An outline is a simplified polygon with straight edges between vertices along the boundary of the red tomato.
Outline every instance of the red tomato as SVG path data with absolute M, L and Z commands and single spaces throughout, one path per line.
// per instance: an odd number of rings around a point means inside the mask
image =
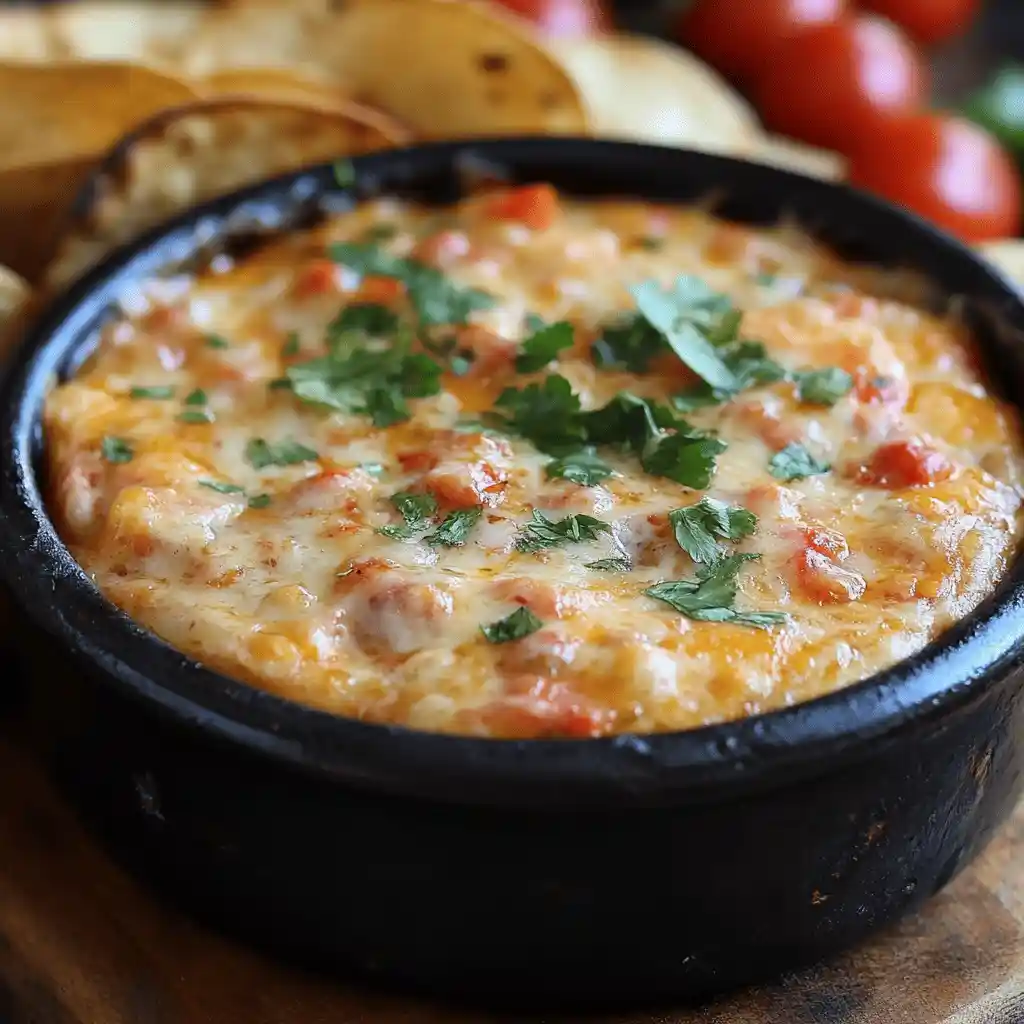
M 910 487 L 923 486 L 949 479 L 953 472 L 953 466 L 942 453 L 916 440 L 885 443 L 877 448 L 866 465 L 859 470 L 858 479 L 862 483 L 896 490 Z
M 560 210 L 558 193 L 550 184 L 537 184 L 520 186 L 497 193 L 486 202 L 487 215 L 497 220 L 517 221 L 534 230 L 544 230 L 552 225 Z
M 914 111 L 924 101 L 927 90 L 927 72 L 917 52 L 901 32 L 879 18 L 851 16 L 820 26 L 803 29 L 782 42 L 772 55 L 772 62 L 755 87 L 755 97 L 761 116 L 770 127 L 794 138 L 847 154 L 855 140 L 871 136 L 875 122 L 883 115 Z
M 1019 234 L 1022 210 L 1021 185 L 1018 172 L 1011 158 L 991 135 L 971 122 L 942 115 L 921 114 L 887 120 L 877 126 L 874 136 L 850 154 L 849 181 L 918 213 L 971 243 Z
M 747 82 L 755 82 L 773 61 L 773 54 L 779 43 L 800 28 L 827 23 L 840 17 L 846 8 L 847 0 L 698 0 L 683 15 L 678 25 L 677 35 L 681 42 L 728 76 Z
M 495 0 L 498 4 L 536 24 L 547 35 L 561 37 L 598 35 L 611 29 L 611 20 L 603 0 Z
M 972 21 L 980 5 L 980 0 L 860 0 L 862 6 L 888 18 L 903 28 L 918 41 L 929 45 L 947 40 L 964 30 Z

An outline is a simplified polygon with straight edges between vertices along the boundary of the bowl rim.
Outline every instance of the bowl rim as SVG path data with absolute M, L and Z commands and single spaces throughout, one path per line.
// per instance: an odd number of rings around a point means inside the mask
M 353 191 L 337 182 L 330 163 L 283 174 L 196 206 L 111 254 L 56 300 L 26 334 L 6 372 L 0 395 L 0 580 L 41 633 L 120 693 L 187 728 L 337 783 L 431 801 L 573 810 L 587 807 L 634 806 L 716 799 L 832 770 L 982 700 L 990 687 L 1024 664 L 1024 556 L 1019 555 L 997 588 L 973 611 L 911 657 L 844 689 L 792 706 L 694 730 L 588 739 L 501 740 L 427 732 L 335 716 L 266 692 L 204 667 L 136 624 L 100 594 L 57 536 L 37 487 L 35 461 L 41 436 L 40 407 L 52 380 L 128 282 L 234 232 L 238 223 L 285 229 L 310 202 L 352 199 Z M 1019 330 L 1024 328 L 1024 302 L 1008 279 L 965 246 L 907 212 L 847 187 L 730 157 L 605 140 L 525 137 L 419 145 L 355 158 L 356 191 L 400 189 L 433 170 L 451 169 L 468 156 L 508 167 L 535 162 L 578 175 L 602 160 L 640 169 L 646 160 L 685 179 L 687 169 L 709 180 L 728 178 L 797 198 L 805 210 L 827 202 L 871 225 L 897 229 L 907 240 L 907 258 L 918 264 L 941 261 Z M 638 186 L 618 193 L 651 198 L 652 188 Z

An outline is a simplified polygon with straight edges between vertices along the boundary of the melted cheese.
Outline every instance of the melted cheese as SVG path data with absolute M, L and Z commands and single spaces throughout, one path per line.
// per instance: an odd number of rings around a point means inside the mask
M 564 203 L 555 224 L 543 230 L 489 218 L 478 199 L 442 212 L 381 200 L 199 277 L 142 284 L 83 371 L 49 395 L 45 415 L 54 517 L 73 553 L 108 598 L 182 651 L 250 684 L 342 715 L 485 736 L 581 735 L 690 728 L 792 704 L 851 684 L 913 653 L 977 604 L 1003 572 L 1017 542 L 1022 447 L 1015 414 L 985 390 L 964 328 L 898 298 L 890 277 L 847 265 L 794 231 L 751 231 L 691 210 L 667 210 L 640 203 Z M 598 326 L 632 305 L 627 286 L 652 278 L 668 284 L 682 273 L 696 274 L 743 309 L 742 331 L 789 369 L 842 367 L 859 385 L 830 408 L 801 403 L 791 382 L 757 388 L 687 418 L 729 443 L 707 494 L 756 512 L 759 526 L 736 550 L 761 554 L 742 571 L 738 608 L 786 612 L 787 622 L 767 629 L 687 619 L 642 592 L 657 581 L 693 578 L 695 565 L 674 539 L 666 513 L 699 500 L 701 493 L 643 472 L 632 455 L 606 454 L 617 473 L 593 488 L 545 476 L 547 457 L 526 441 L 463 425 L 491 408 L 503 389 L 543 378 L 513 368 L 527 313 L 574 323 L 577 343 L 556 365 L 591 409 L 624 390 L 665 401 L 695 382 L 681 364 L 662 360 L 659 371 L 640 375 L 596 368 L 588 350 Z M 436 262 L 455 282 L 485 290 L 501 300 L 457 332 L 476 359 L 464 377 L 446 374 L 441 395 L 411 401 L 412 418 L 388 428 L 302 402 L 288 390 L 268 387 L 290 364 L 322 353 L 327 325 L 343 305 L 367 296 L 358 273 L 324 264 L 325 242 L 358 238 L 380 223 L 392 228 L 387 250 Z M 407 490 L 431 492 L 444 510 L 482 503 L 485 513 L 461 548 L 389 538 L 376 529 L 400 521 L 389 497 Z M 912 486 L 865 480 L 862 470 L 882 445 L 922 438 L 950 471 Z M 612 527 L 597 540 L 523 554 L 514 541 L 535 508 L 556 519 L 573 512 L 599 517 Z M 832 471 L 784 484 L 768 472 L 771 455 L 793 440 L 805 444 Z M 314 461 L 255 469 L 244 453 L 254 437 L 300 442 L 318 454 Z M 479 629 L 524 605 L 545 623 L 514 643 L 489 644 Z M 182 422 L 183 398 L 201 388 L 214 422 Z M 122 438 L 135 454 L 124 463 L 104 459 L 103 440 Z M 595 572 L 587 562 L 628 556 L 629 572 Z M 171 399 L 131 397 L 140 388 L 174 388 Z M 299 338 L 299 356 L 285 355 L 290 331 Z

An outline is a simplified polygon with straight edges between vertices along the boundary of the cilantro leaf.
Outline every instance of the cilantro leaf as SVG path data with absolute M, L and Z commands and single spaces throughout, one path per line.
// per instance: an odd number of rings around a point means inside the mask
M 184 404 L 190 406 L 203 406 L 207 404 L 208 400 L 206 392 L 201 389 L 195 389 L 184 398 Z
M 586 439 L 584 426 L 580 416 L 580 401 L 566 378 L 552 374 L 539 383 L 533 383 L 522 389 L 506 388 L 495 402 L 496 407 L 509 413 L 505 426 L 513 432 L 528 439 L 539 449 L 554 455 L 562 455 L 582 447 Z
M 534 509 L 532 513 L 532 521 L 524 526 L 516 542 L 516 547 L 520 552 L 531 553 L 550 547 L 555 547 L 567 543 L 589 542 L 597 539 L 602 533 L 611 533 L 611 526 L 602 520 L 583 514 L 571 514 L 558 521 L 549 520 L 541 511 Z
M 612 557 L 610 558 L 597 560 L 593 562 L 585 563 L 585 567 L 594 570 L 624 572 L 629 571 L 632 567 L 630 560 L 624 557 Z
M 130 462 L 135 454 L 130 442 L 122 438 L 111 436 L 105 436 L 101 442 L 101 453 L 104 460 L 113 464 L 122 464 Z
M 198 483 L 202 486 L 222 494 L 240 494 L 244 493 L 244 488 L 237 485 L 218 481 L 210 479 L 201 479 Z
M 208 348 L 221 350 L 230 348 L 230 342 L 222 336 L 214 333 L 210 333 L 205 336 L 205 343 Z
M 754 533 L 758 518 L 748 510 L 705 496 L 693 505 L 672 510 L 667 514 L 678 544 L 697 563 L 713 565 L 725 555 L 716 537 L 737 542 Z
M 759 342 L 740 340 L 722 346 L 719 351 L 723 361 L 735 378 L 737 386 L 735 390 L 716 388 L 703 381 L 688 391 L 673 397 L 672 404 L 677 410 L 685 412 L 705 407 L 721 404 L 731 399 L 738 391 L 760 385 L 773 383 L 787 378 L 786 369 L 768 356 L 765 346 Z
M 666 350 L 665 340 L 660 333 L 639 315 L 634 314 L 622 318 L 604 327 L 600 336 L 591 345 L 591 359 L 599 368 L 616 369 L 625 369 L 635 373 L 645 373 L 652 359 Z
M 472 312 L 493 307 L 495 301 L 494 297 L 482 291 L 457 285 L 437 269 L 414 260 L 395 256 L 373 243 L 341 242 L 329 245 L 328 254 L 331 259 L 363 275 L 378 275 L 396 279 L 404 282 L 411 303 L 423 326 L 465 323 Z
M 398 331 L 400 321 L 398 314 L 385 306 L 373 303 L 357 303 L 344 307 L 329 324 L 327 330 L 328 338 L 332 339 L 347 331 L 361 331 L 369 335 L 389 337 Z
M 773 476 L 784 481 L 790 481 L 827 473 L 831 468 L 830 464 L 816 458 L 800 443 L 791 443 L 773 455 L 769 462 L 769 470 Z
M 734 607 L 738 589 L 738 574 L 746 562 L 760 557 L 752 554 L 733 554 L 721 559 L 713 565 L 700 567 L 694 580 L 664 581 L 646 589 L 644 594 L 665 603 L 686 617 L 697 621 L 728 622 L 761 628 L 780 623 L 788 619 L 784 613 L 768 612 L 739 612 Z
M 318 454 L 313 450 L 289 438 L 273 444 L 261 438 L 253 438 L 247 443 L 244 454 L 248 463 L 257 470 L 272 466 L 288 466 L 318 459 Z
M 613 470 L 590 448 L 583 448 L 578 451 L 569 453 L 547 464 L 545 468 L 548 478 L 563 478 L 582 486 L 593 486 L 612 475 Z
M 130 389 L 130 397 L 133 399 L 144 399 L 155 400 L 168 399 L 173 397 L 175 390 L 174 386 L 137 386 Z
M 691 489 L 702 490 L 709 486 L 717 465 L 717 456 L 727 449 L 728 445 L 717 437 L 691 437 L 682 432 L 666 436 L 650 451 L 642 457 L 641 462 L 644 469 L 653 475 L 666 477 Z
M 574 340 L 574 332 L 571 323 L 560 321 L 537 330 L 523 342 L 522 351 L 517 355 L 515 363 L 518 372 L 528 373 L 540 370 L 557 357 L 559 352 L 572 347 Z
M 176 418 L 181 422 L 193 424 L 207 424 L 215 422 L 215 416 L 211 409 L 204 408 L 192 408 L 183 410 Z
M 260 509 L 265 508 L 270 505 L 271 501 L 270 494 L 262 493 L 251 496 L 248 501 L 248 507 L 254 509 Z
M 483 510 L 479 506 L 451 511 L 444 519 L 438 528 L 423 539 L 429 544 L 437 544 L 449 547 L 462 546 L 465 542 L 473 527 L 482 516 Z
M 430 493 L 398 492 L 391 497 L 391 503 L 402 516 L 406 524 L 412 526 L 421 526 L 437 512 L 437 501 Z
M 666 428 L 679 428 L 688 429 L 686 425 L 678 421 L 670 409 L 650 400 L 641 398 L 628 392 L 620 392 L 604 406 L 584 414 L 584 419 L 588 441 L 599 444 L 623 444 L 632 449 L 636 454 L 641 455 L 660 438 Z
M 680 360 L 711 386 L 733 391 L 737 389 L 737 380 L 715 349 L 715 345 L 734 339 L 740 319 L 727 296 L 714 292 L 701 279 L 690 276 L 680 276 L 670 291 L 664 291 L 656 281 L 647 281 L 630 289 L 639 311 L 646 321 L 660 333 Z
M 487 641 L 494 644 L 504 643 L 521 639 L 537 631 L 545 623 L 524 606 L 517 609 L 508 616 L 493 623 L 481 626 L 481 632 Z
M 849 373 L 838 367 L 796 372 L 794 376 L 798 389 L 798 397 L 800 401 L 809 404 L 832 406 L 848 393 L 853 385 L 853 378 Z

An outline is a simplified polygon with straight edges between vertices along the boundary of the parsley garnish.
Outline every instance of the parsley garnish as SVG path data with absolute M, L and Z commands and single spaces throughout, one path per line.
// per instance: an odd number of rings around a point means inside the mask
M 240 494 L 244 493 L 244 488 L 238 485 L 207 479 L 203 479 L 198 482 L 202 486 L 222 494 Z
M 205 336 L 205 343 L 207 347 L 214 349 L 226 349 L 230 347 L 230 343 L 221 335 L 211 333 Z
M 745 562 L 761 557 L 753 554 L 733 554 L 721 559 L 712 565 L 700 566 L 695 580 L 663 581 L 645 590 L 646 595 L 668 604 L 677 611 L 688 618 L 700 621 L 727 622 L 761 628 L 780 623 L 788 619 L 784 612 L 739 612 L 734 606 L 738 588 L 737 577 Z
M 594 541 L 603 533 L 611 533 L 611 526 L 602 520 L 583 514 L 571 514 L 558 521 L 549 520 L 541 511 L 534 509 L 532 513 L 532 521 L 524 526 L 516 542 L 516 548 L 521 552 L 530 553 L 568 543 L 576 543 Z
M 535 372 L 542 369 L 558 356 L 559 352 L 572 347 L 574 340 L 574 332 L 571 323 L 561 321 L 550 325 L 541 327 L 523 342 L 522 351 L 517 355 L 515 364 L 518 372 L 525 373 Z
M 480 507 L 473 507 L 453 511 L 448 514 L 436 530 L 424 537 L 424 541 L 429 544 L 436 544 L 448 547 L 462 546 L 465 542 L 473 527 L 484 513 Z
M 695 562 L 712 565 L 721 560 L 725 553 L 716 538 L 734 541 L 740 541 L 754 532 L 758 519 L 752 512 L 737 506 L 730 506 L 718 500 L 706 496 L 694 505 L 672 510 L 667 514 L 678 544 Z
M 719 350 L 722 359 L 737 381 L 737 389 L 742 390 L 759 385 L 773 383 L 785 379 L 788 375 L 783 367 L 768 356 L 765 346 L 759 342 L 737 340 L 723 345 Z M 691 411 L 698 408 L 720 404 L 731 399 L 737 392 L 710 386 L 704 381 L 695 387 L 672 399 L 674 407 L 680 411 Z
M 630 560 L 624 557 L 613 557 L 592 562 L 585 563 L 585 567 L 594 570 L 624 572 L 629 571 L 632 567 Z
M 548 478 L 563 478 L 582 486 L 593 486 L 612 475 L 613 469 L 589 448 L 584 448 L 556 459 L 545 466 Z
M 207 404 L 208 398 L 205 391 L 197 388 L 188 394 L 183 401 L 185 405 L 192 406 L 203 406 Z
M 319 457 L 315 451 L 293 440 L 288 439 L 272 444 L 261 438 L 253 438 L 246 444 L 245 457 L 251 466 L 257 470 L 272 466 L 287 466 L 315 460 Z
M 635 373 L 645 372 L 653 358 L 664 351 L 666 347 L 663 337 L 641 317 L 634 315 L 618 320 L 604 327 L 602 334 L 592 343 L 591 358 L 598 367 L 605 368 L 626 369 Z
M 494 644 L 504 643 L 521 639 L 539 630 L 545 623 L 524 606 L 519 608 L 508 616 L 493 623 L 479 627 L 482 633 L 487 641 Z
M 172 398 L 176 389 L 172 386 L 138 386 L 131 388 L 130 395 L 131 399 L 149 399 L 156 400 Z
M 831 468 L 830 464 L 817 459 L 800 443 L 791 443 L 773 455 L 769 462 L 769 469 L 772 475 L 781 480 L 790 481 L 827 473 Z
M 405 284 L 409 298 L 422 326 L 465 323 L 471 313 L 492 307 L 495 303 L 494 297 L 476 289 L 459 286 L 437 269 L 417 261 L 395 256 L 374 244 L 350 242 L 340 242 L 328 246 L 328 253 L 331 259 L 363 275 L 377 275 L 397 279 Z
M 430 493 L 398 492 L 391 497 L 391 503 L 403 517 L 404 525 L 386 525 L 377 529 L 377 533 L 399 540 L 409 539 L 418 531 L 426 528 L 437 509 L 437 502 Z
M 134 455 L 134 450 L 129 441 L 118 437 L 106 436 L 101 440 L 101 454 L 106 461 L 113 464 L 121 464 L 130 462 Z
M 339 187 L 345 189 L 350 188 L 356 183 L 356 174 L 354 166 L 351 160 L 338 160 L 333 163 L 332 168 L 332 174 L 335 182 Z
M 270 494 L 262 493 L 250 497 L 248 501 L 248 506 L 253 509 L 261 509 L 267 507 L 271 502 Z
M 392 336 L 398 329 L 400 321 L 398 315 L 386 306 L 373 303 L 357 303 L 344 307 L 330 323 L 327 330 L 329 340 L 345 332 L 355 330 L 376 336 Z
M 506 426 L 515 433 L 528 439 L 540 450 L 556 455 L 562 455 L 582 447 L 586 440 L 586 432 L 580 414 L 580 402 L 567 379 L 552 373 L 540 383 L 531 383 L 524 389 L 506 388 L 495 402 L 497 408 L 507 412 L 509 416 Z
M 792 376 L 797 384 L 799 400 L 804 403 L 828 406 L 832 406 L 849 392 L 853 385 L 853 378 L 849 373 L 837 367 L 832 367 L 824 369 L 800 371 Z

